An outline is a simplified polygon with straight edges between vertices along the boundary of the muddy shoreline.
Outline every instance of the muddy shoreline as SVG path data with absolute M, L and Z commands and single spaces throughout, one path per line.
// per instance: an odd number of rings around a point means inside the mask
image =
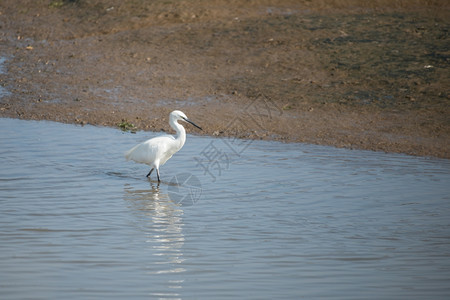
M 7 117 L 131 128 L 135 130 L 170 131 L 167 121 L 169 111 L 180 109 L 205 129 L 202 133 L 193 128 L 188 129 L 190 133 L 320 144 L 341 147 L 449 158 L 450 124 L 449 73 L 450 41 L 450 8 L 446 1 L 412 1 L 407 5 L 400 1 L 313 1 L 210 1 L 108 1 L 104 0 L 52 1 L 17 1 L 7 0 L 0 3 L 0 47 L 2 59 L 0 117 Z

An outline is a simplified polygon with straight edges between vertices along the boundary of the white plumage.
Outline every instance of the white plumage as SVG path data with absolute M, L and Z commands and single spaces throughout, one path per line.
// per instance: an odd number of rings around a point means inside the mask
M 147 176 L 148 178 L 154 169 L 156 169 L 158 181 L 160 183 L 160 177 L 159 168 L 163 165 L 177 152 L 182 148 L 186 140 L 186 133 L 184 127 L 178 123 L 179 120 L 188 122 L 189 123 L 200 129 L 201 128 L 188 119 L 186 115 L 180 111 L 176 110 L 171 112 L 169 118 L 169 124 L 176 132 L 176 136 L 166 135 L 153 138 L 135 146 L 125 153 L 125 158 L 128 160 L 132 160 L 136 162 L 149 165 L 151 169 Z

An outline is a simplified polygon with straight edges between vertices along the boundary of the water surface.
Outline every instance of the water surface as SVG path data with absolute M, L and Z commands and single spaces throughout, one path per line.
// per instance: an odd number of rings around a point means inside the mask
M 450 161 L 446 160 L 317 146 L 188 136 L 186 146 L 161 168 L 162 184 L 145 179 L 148 167 L 123 160 L 123 152 L 137 143 L 157 134 L 148 132 L 124 133 L 114 129 L 88 126 L 82 127 L 57 123 L 0 119 L 0 298 L 5 299 L 87 299 L 91 298 L 142 299 L 362 299 L 450 299 Z

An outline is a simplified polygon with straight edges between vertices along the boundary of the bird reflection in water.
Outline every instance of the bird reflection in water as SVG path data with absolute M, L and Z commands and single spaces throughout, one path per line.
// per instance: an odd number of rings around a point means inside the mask
M 148 273 L 152 275 L 163 276 L 170 274 L 167 278 L 167 288 L 175 292 L 172 296 L 176 296 L 184 280 L 180 275 L 187 270 L 182 267 L 183 261 L 183 247 L 185 239 L 183 232 L 183 210 L 171 201 L 167 192 L 161 189 L 159 185 L 155 185 L 149 180 L 150 189 L 134 189 L 131 185 L 126 185 L 124 189 L 125 193 L 124 198 L 128 203 L 134 217 L 133 220 L 135 226 L 142 232 L 145 243 L 149 245 L 149 252 L 152 254 L 151 259 L 146 267 Z

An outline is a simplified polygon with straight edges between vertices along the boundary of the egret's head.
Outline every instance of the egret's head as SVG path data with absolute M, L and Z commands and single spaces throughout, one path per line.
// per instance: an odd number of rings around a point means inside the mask
M 200 129 L 201 130 L 203 129 L 188 119 L 186 115 L 182 112 L 178 110 L 175 110 L 170 113 L 170 119 L 176 121 L 181 120 L 187 122 Z
M 187 119 L 187 117 L 183 112 L 178 110 L 175 110 L 170 113 L 170 118 L 176 120 L 182 120 Z

